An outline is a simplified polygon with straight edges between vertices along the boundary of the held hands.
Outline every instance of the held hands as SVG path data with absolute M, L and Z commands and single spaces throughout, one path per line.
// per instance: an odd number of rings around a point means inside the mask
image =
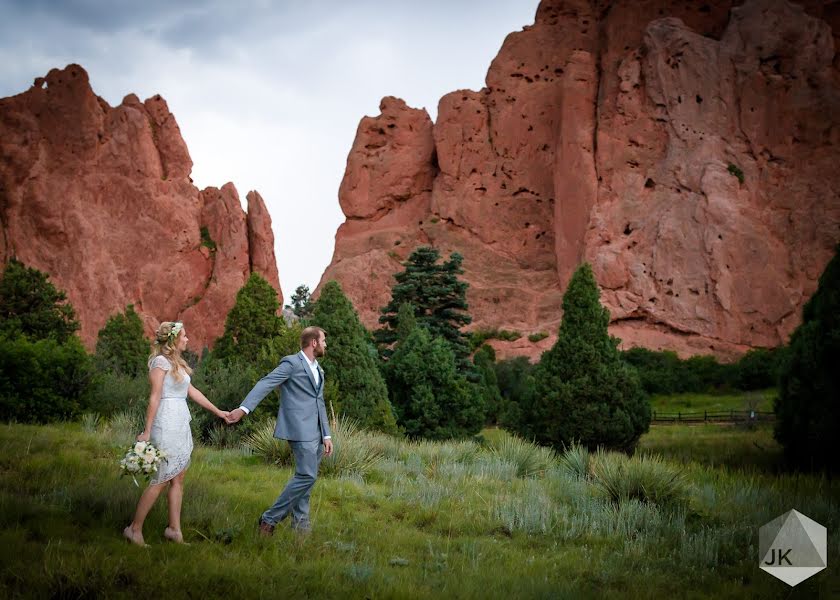
M 217 416 L 222 419 L 226 421 L 227 421 L 227 417 L 229 416 L 230 412 L 228 411 L 220 410 Z
M 227 416 L 224 417 L 226 422 L 229 424 L 235 424 L 241 420 L 245 413 L 242 409 L 238 408 L 229 412 Z
M 323 440 L 324 444 L 324 455 L 326 456 L 330 456 L 333 452 L 333 446 L 332 439 L 325 439 Z

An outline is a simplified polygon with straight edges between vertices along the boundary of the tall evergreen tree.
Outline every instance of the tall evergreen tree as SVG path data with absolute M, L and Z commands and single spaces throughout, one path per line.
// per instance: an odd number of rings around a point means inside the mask
M 449 260 L 439 263 L 440 253 L 436 248 L 426 246 L 416 249 L 403 264 L 405 270 L 395 275 L 396 282 L 392 290 L 392 297 L 389 303 L 381 309 L 380 323 L 383 327 L 375 332 L 375 340 L 387 347 L 397 341 L 398 314 L 401 304 L 410 303 L 414 308 L 414 314 L 417 322 L 426 328 L 433 338 L 440 337 L 447 342 L 455 355 L 459 371 L 472 373 L 472 365 L 469 359 L 470 349 L 468 338 L 460 329 L 472 321 L 466 300 L 467 283 L 457 277 L 463 273 L 461 266 L 464 257 L 457 253 L 451 254 Z M 384 354 L 390 354 L 390 348 Z
M 393 433 L 397 432 L 396 422 L 384 380 L 376 363 L 375 355 L 370 352 L 367 333 L 351 303 L 337 282 L 329 281 L 324 286 L 317 301 L 313 305 L 311 323 L 327 331 L 328 347 L 326 355 L 320 359 L 328 379 L 337 382 L 339 406 L 334 407 L 336 411 L 355 419 L 364 427 Z
M 575 272 L 563 297 L 563 316 L 557 343 L 543 355 L 535 373 L 536 387 L 533 403 L 524 413 L 526 434 L 532 435 L 539 441 L 559 448 L 575 440 L 591 448 L 598 446 L 630 451 L 650 424 L 650 406 L 634 369 L 622 360 L 617 349 L 618 340 L 608 335 L 609 312 L 599 303 L 599 291 L 590 266 L 584 263 Z
M 456 370 L 455 357 L 449 344 L 442 338 L 433 338 L 426 328 L 418 325 L 407 337 L 398 344 L 385 367 L 388 388 L 400 427 L 409 437 L 437 439 L 460 438 L 478 434 L 485 421 L 485 407 L 477 386 L 470 383 Z
M 306 318 L 311 315 L 312 309 L 312 302 L 309 287 L 305 285 L 301 285 L 296 288 L 294 293 L 291 298 L 291 307 L 295 315 L 300 318 Z
M 252 363 L 257 360 L 261 347 L 270 339 L 281 334 L 285 327 L 283 319 L 278 315 L 279 303 L 276 292 L 266 280 L 257 273 L 252 273 L 245 285 L 237 293 L 235 304 L 227 315 L 224 333 L 216 342 L 213 354 L 216 359 L 242 360 Z
M 414 306 L 410 303 L 407 302 L 400 305 L 397 316 L 396 342 L 399 343 L 405 340 L 411 333 L 417 325 Z
M 23 335 L 32 340 L 53 339 L 61 343 L 66 341 L 80 328 L 73 307 L 68 303 L 66 294 L 51 283 L 47 275 L 36 269 L 28 267 L 13 257 L 6 265 L 0 283 L 0 333 L 12 336 Z
M 502 410 L 502 399 L 498 383 L 495 367 L 496 358 L 494 350 L 491 346 L 484 344 L 475 352 L 473 359 L 478 375 L 478 385 L 486 410 L 488 423 L 495 424 L 499 423 Z
M 526 427 L 522 423 L 522 410 L 533 405 L 533 399 L 536 387 L 534 373 L 536 366 L 531 364 L 527 357 L 520 356 L 511 359 L 500 361 L 495 364 L 497 383 L 502 397 L 501 406 L 498 417 L 498 423 L 507 429 L 515 431 L 525 431 Z
M 150 351 L 150 344 L 144 335 L 143 325 L 139 315 L 135 312 L 133 304 L 129 304 L 123 313 L 118 313 L 109 317 L 103 328 L 99 331 L 95 351 L 97 366 L 101 369 L 132 376 L 136 376 L 146 371 L 146 364 Z
M 834 448 L 840 432 L 840 320 L 840 244 L 820 278 L 818 288 L 803 308 L 803 322 L 793 333 L 780 378 L 779 393 L 774 406 L 777 417 L 774 433 L 790 462 L 800 468 L 840 470 Z
M 12 259 L 5 267 L 0 285 L 0 420 L 12 420 L 35 423 L 71 418 L 84 408 L 93 374 L 92 362 L 78 337 L 74 333 L 79 327 L 73 307 L 66 301 L 66 294 L 52 285 L 46 274 Z

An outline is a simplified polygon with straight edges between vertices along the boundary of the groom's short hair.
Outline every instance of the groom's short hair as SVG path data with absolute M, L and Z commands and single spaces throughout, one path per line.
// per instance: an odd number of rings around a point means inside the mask
M 311 341 L 320 339 L 321 332 L 326 333 L 322 328 L 315 326 L 305 327 L 301 333 L 300 344 L 301 349 L 306 348 L 311 342 Z

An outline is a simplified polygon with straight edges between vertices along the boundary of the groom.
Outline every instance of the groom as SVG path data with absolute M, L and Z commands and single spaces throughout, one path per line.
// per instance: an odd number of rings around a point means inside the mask
M 272 536 L 276 525 L 291 513 L 292 517 L 292 527 L 298 532 L 308 532 L 311 526 L 309 517 L 310 495 L 316 479 L 318 468 L 322 455 L 331 455 L 333 448 L 324 399 L 324 373 L 316 360 L 326 352 L 326 339 L 324 330 L 318 327 L 307 327 L 302 331 L 300 343 L 301 353 L 284 357 L 278 367 L 257 382 L 240 406 L 225 417 L 228 423 L 233 424 L 255 409 L 267 394 L 278 387 L 283 391 L 274 434 L 276 438 L 288 440 L 295 458 L 295 473 L 273 505 L 263 513 L 259 520 L 259 528 L 262 535 Z

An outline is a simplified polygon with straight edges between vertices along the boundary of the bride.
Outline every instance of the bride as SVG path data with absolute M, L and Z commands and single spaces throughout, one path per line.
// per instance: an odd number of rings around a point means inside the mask
M 132 523 L 124 529 L 123 534 L 126 539 L 138 545 L 145 546 L 142 530 L 144 521 L 161 492 L 168 486 L 169 525 L 164 532 L 165 538 L 176 543 L 183 543 L 180 519 L 184 478 L 193 447 L 192 437 L 189 423 L 191 419 L 186 400 L 188 395 L 194 402 L 223 419 L 230 413 L 220 410 L 190 383 L 191 370 L 181 355 L 189 342 L 182 322 L 163 322 L 157 330 L 152 353 L 148 361 L 151 390 L 144 431 L 136 437 L 137 441 L 150 441 L 166 454 L 166 458 L 140 497 Z

